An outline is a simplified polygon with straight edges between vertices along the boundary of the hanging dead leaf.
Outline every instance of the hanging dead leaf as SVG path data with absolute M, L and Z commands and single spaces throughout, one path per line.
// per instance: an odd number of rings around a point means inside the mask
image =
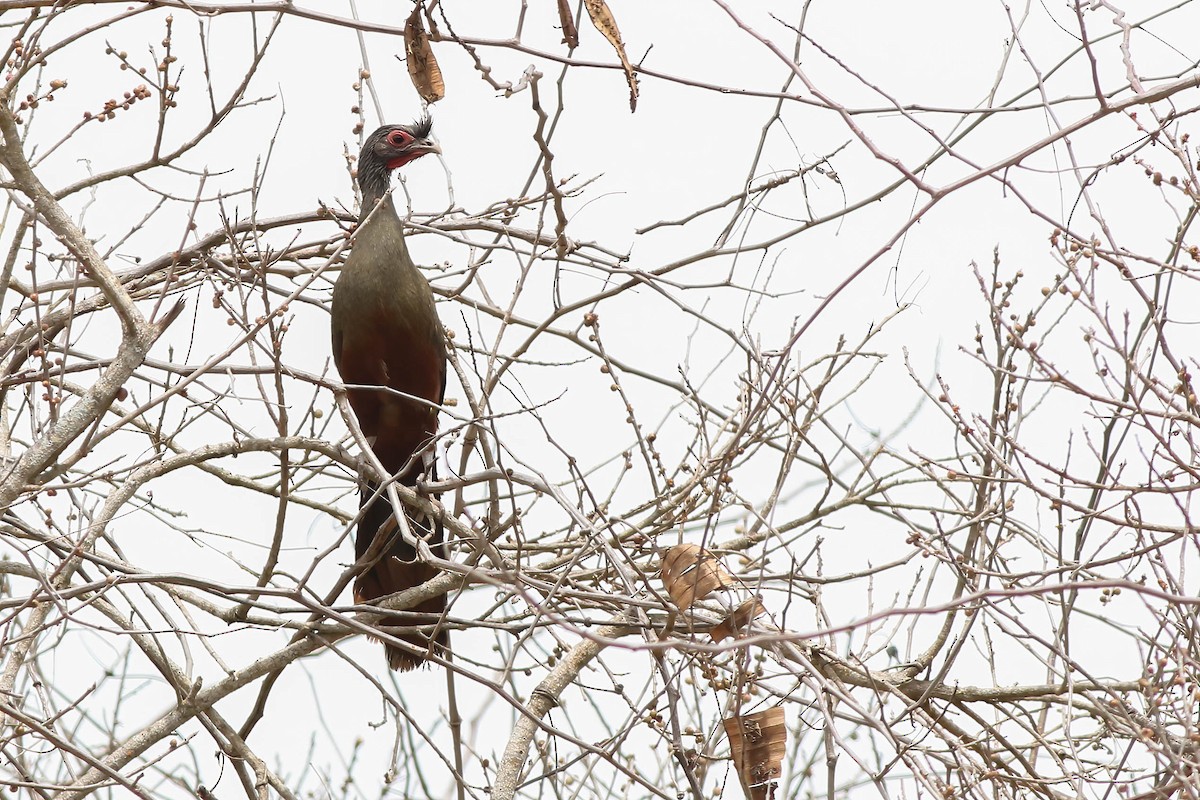
M 566 43 L 570 49 L 576 48 L 579 42 L 578 37 L 578 32 L 574 22 L 574 16 L 570 7 L 569 0 L 558 0 L 558 8 L 560 20 L 560 24 L 563 32 L 563 43 Z
M 584 0 L 585 5 L 594 26 L 601 32 L 614 48 L 625 72 L 630 89 L 630 102 L 631 112 L 635 111 L 638 97 L 638 80 L 634 69 L 626 54 L 625 48 L 615 19 L 605 0 Z
M 735 638 L 748 627 L 753 620 L 767 611 L 757 597 L 744 602 L 721 622 L 712 629 L 710 633 L 713 642 L 718 643 L 727 638 Z
M 782 761 L 786 751 L 787 731 L 783 707 L 776 706 L 761 712 L 728 718 L 723 723 L 730 744 L 732 760 L 748 800 L 769 800 L 774 797 L 776 784 L 782 773 Z
M 725 570 L 713 554 L 694 544 L 681 544 L 671 548 L 663 559 L 660 569 L 663 582 L 672 599 L 680 609 L 686 609 L 715 590 L 735 583 L 735 579 Z
M 404 30 L 404 36 L 407 68 L 412 82 L 418 93 L 427 103 L 433 103 L 444 97 L 445 89 L 441 72 L 433 52 L 422 18 L 423 6 L 419 3 L 407 20 Z

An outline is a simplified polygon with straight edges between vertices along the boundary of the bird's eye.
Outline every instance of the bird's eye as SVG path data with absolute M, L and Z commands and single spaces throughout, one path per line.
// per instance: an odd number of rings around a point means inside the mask
M 403 131 L 396 130 L 388 134 L 387 139 L 388 143 L 395 147 L 403 147 L 410 143 L 413 139 L 410 135 Z

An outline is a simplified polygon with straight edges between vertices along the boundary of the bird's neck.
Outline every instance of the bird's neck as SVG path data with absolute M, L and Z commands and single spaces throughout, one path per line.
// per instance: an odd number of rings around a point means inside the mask
M 380 195 L 368 196 L 364 194 L 360 212 L 359 223 L 360 227 L 369 220 L 374 224 L 385 225 L 399 225 L 399 217 L 391 194 L 385 192 Z
M 362 204 L 360 212 L 360 221 L 372 212 L 381 199 L 386 195 L 390 187 L 390 173 L 385 164 L 373 158 L 359 160 L 358 180 L 362 196 Z
M 347 273 L 351 273 L 359 279 L 378 282 L 378 291 L 387 293 L 400 283 L 412 282 L 415 275 L 420 282 L 419 275 L 408 251 L 405 239 L 404 226 L 396 210 L 392 194 L 385 194 L 378 202 L 365 196 L 359 224 L 354 237 L 353 250 L 345 268 Z M 342 278 L 349 278 L 350 274 L 344 274 Z

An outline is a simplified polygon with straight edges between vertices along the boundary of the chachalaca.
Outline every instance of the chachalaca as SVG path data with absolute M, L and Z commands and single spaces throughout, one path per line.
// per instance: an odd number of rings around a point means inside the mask
M 445 342 L 429 285 L 413 262 L 406 246 L 403 228 L 388 190 L 392 171 L 424 155 L 441 151 L 431 138 L 431 120 L 427 117 L 411 125 L 384 125 L 367 137 L 356 167 L 362 198 L 360 221 L 351 250 L 335 286 L 332 299 L 332 347 L 335 364 L 348 390 L 348 399 L 366 439 L 385 470 L 405 486 L 414 487 L 423 471 L 423 454 L 436 432 L 438 408 L 443 399 L 446 377 Z M 363 603 L 422 584 L 439 573 L 436 568 L 418 560 L 415 548 L 403 540 L 388 500 L 375 481 L 366 480 L 361 489 L 361 514 L 356 537 L 356 555 L 360 560 L 370 552 L 374 559 L 355 581 L 355 602 Z M 409 529 L 438 552 L 443 540 L 443 528 L 416 510 L 405 508 Z M 390 668 L 407 671 L 424 662 L 425 657 L 395 646 L 385 647 Z M 445 610 L 445 595 L 419 603 L 413 610 L 433 615 Z M 430 647 L 426 636 L 410 634 L 399 637 L 422 650 Z M 406 618 L 391 615 L 380 622 L 385 626 L 412 625 Z M 436 641 L 444 647 L 447 639 L 443 630 Z

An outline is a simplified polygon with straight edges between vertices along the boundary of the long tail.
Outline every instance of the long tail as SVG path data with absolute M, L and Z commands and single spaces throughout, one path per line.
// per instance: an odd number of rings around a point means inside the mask
M 361 560 L 379 535 L 388 536 L 388 542 L 380 542 L 377 551 L 385 553 L 356 580 L 354 591 L 356 602 L 362 603 L 417 586 L 436 576 L 439 571 L 431 565 L 418 561 L 415 548 L 404 541 L 396 525 L 387 525 L 392 519 L 392 507 L 385 495 L 374 500 L 378 485 L 368 483 L 362 487 L 360 506 L 363 510 L 356 537 L 356 557 Z M 435 553 L 442 553 L 444 533 L 440 523 L 434 523 L 422 513 L 406 509 L 409 526 L 414 535 L 425 538 Z M 393 645 L 384 645 L 391 670 L 409 671 L 425 662 L 426 657 Z M 445 594 L 417 604 L 411 611 L 427 614 L 441 614 L 446 606 Z M 427 636 L 419 633 L 407 633 L 397 637 L 423 651 L 429 651 L 430 644 Z M 400 616 L 388 616 L 377 623 L 382 626 L 412 626 L 413 619 Z M 443 630 L 436 635 L 435 646 L 447 647 L 447 632 Z

